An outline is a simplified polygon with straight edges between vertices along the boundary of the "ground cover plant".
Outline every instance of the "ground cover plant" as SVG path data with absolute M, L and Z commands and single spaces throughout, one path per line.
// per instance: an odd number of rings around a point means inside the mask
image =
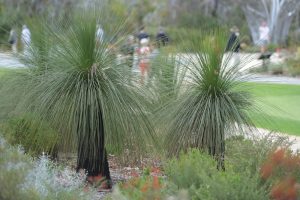
M 76 171 L 69 168 L 62 167 L 49 160 L 45 154 L 34 160 L 29 156 L 25 154 L 21 146 L 14 147 L 8 144 L 1 135 L 0 140 L 0 199 L 7 200 L 48 200 L 52 199 L 67 200 L 76 199 L 80 200 L 87 199 L 91 199 L 95 193 L 91 189 L 90 193 L 85 193 L 83 189 L 86 183 L 85 174 L 77 174 Z
M 300 110 L 299 106 L 300 96 L 300 86 L 296 85 L 279 84 L 263 83 L 251 83 L 252 87 L 251 91 L 255 96 L 257 100 L 257 105 L 261 112 L 252 112 L 251 116 L 256 126 L 259 127 L 284 133 L 295 135 L 300 135 Z

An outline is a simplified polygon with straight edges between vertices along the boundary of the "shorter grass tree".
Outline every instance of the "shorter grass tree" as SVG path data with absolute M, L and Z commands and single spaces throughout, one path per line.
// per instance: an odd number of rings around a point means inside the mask
M 225 139 L 228 134 L 235 133 L 242 130 L 242 126 L 251 124 L 248 112 L 252 105 L 252 99 L 250 94 L 243 83 L 246 78 L 239 71 L 247 61 L 247 59 L 238 62 L 234 62 L 236 54 L 232 52 L 225 52 L 227 40 L 227 34 L 220 30 L 216 30 L 208 33 L 196 34 L 189 33 L 189 45 L 181 48 L 190 53 L 178 55 L 178 59 L 182 72 L 186 71 L 186 73 L 178 73 L 184 76 L 181 86 L 177 96 L 170 100 L 168 104 L 161 109 L 163 125 L 166 131 L 165 139 L 164 143 L 169 153 L 174 155 L 178 155 L 180 151 L 190 148 L 198 148 L 207 152 L 217 160 L 219 169 L 224 169 Z

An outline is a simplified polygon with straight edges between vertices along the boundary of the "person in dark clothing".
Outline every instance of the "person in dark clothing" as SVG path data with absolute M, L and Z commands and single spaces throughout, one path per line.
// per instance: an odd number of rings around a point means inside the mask
M 17 53 L 17 49 L 18 37 L 16 31 L 13 29 L 11 29 L 8 42 L 10 43 L 12 48 L 12 52 L 15 54 Z
M 238 53 L 240 49 L 239 33 L 239 29 L 235 26 L 230 29 L 231 33 L 231 34 L 227 43 L 226 50 L 226 52 L 232 52 L 229 55 L 230 60 L 232 60 L 232 66 L 238 67 L 240 63 L 240 60 L 239 53 Z
M 230 29 L 231 33 L 231 34 L 229 38 L 226 48 L 226 52 L 231 51 L 236 53 L 239 52 L 240 48 L 239 33 L 239 29 L 235 26 Z
M 145 29 L 146 28 L 142 27 L 138 35 L 137 36 L 138 40 L 139 38 L 139 42 L 143 39 L 149 39 L 149 34 L 145 32 Z
M 166 34 L 162 28 L 160 27 L 158 32 L 156 36 L 157 47 L 160 48 L 161 44 L 163 46 L 167 45 L 167 44 L 169 40 L 168 36 Z

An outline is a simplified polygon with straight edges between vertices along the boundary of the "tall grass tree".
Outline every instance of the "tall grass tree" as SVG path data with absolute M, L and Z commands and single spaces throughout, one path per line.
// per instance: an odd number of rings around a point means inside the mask
M 152 142 L 155 138 L 151 123 L 148 119 L 147 102 L 144 97 L 142 89 L 134 86 L 124 79 L 124 68 L 128 68 L 123 63 L 119 63 L 115 51 L 123 37 L 124 21 L 110 21 L 110 29 L 104 29 L 104 40 L 100 41 L 96 39 L 97 24 L 103 24 L 107 27 L 106 21 L 107 17 L 96 15 L 92 11 L 74 17 L 66 27 L 55 24 L 55 28 L 47 27 L 47 37 L 43 37 L 38 43 L 32 42 L 30 54 L 22 58 L 26 65 L 24 69 L 14 73 L 3 91 L 9 91 L 8 98 L 14 98 L 21 90 L 23 95 L 18 101 L 16 113 L 34 113 L 37 118 L 48 121 L 60 133 L 60 148 L 68 151 L 77 150 L 77 170 L 85 169 L 90 176 L 111 180 L 107 158 L 107 149 L 114 152 L 120 152 L 135 145 L 141 152 L 147 150 L 147 144 Z M 44 44 L 51 44 L 50 48 L 40 48 Z M 35 52 L 39 50 L 46 50 L 41 54 Z M 51 38 L 51 43 L 46 42 Z

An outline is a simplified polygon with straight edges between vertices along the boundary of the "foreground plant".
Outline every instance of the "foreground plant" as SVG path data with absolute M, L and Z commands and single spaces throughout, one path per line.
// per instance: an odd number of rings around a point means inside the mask
M 299 195 L 299 176 L 300 158 L 299 154 L 293 154 L 289 149 L 285 149 L 281 148 L 276 150 L 271 153 L 267 159 L 263 164 L 260 171 L 261 178 L 267 182 L 271 183 L 271 191 L 270 195 L 272 199 L 278 200 L 283 199 L 297 199 Z
M 117 62 L 112 46 L 116 47 L 119 41 L 114 38 L 122 38 L 120 24 L 111 24 L 111 28 L 105 32 L 103 41 L 96 40 L 96 26 L 100 18 L 104 24 L 106 19 L 92 14 L 85 14 L 76 17 L 68 24 L 67 28 L 56 25 L 55 28 L 47 27 L 52 40 L 51 47 L 48 54 L 42 54 L 46 56 L 41 59 L 40 54 L 35 54 L 35 48 L 42 49 L 34 43 L 31 47 L 32 51 L 26 60 L 27 68 L 17 73 L 7 86 L 11 88 L 9 96 L 13 99 L 18 91 L 25 91 L 23 98 L 19 99 L 17 113 L 30 112 L 40 119 L 48 121 L 61 135 L 59 145 L 60 149 L 71 151 L 77 150 L 77 169 L 87 170 L 88 180 L 92 182 L 106 180 L 100 187 L 109 188 L 111 180 L 107 158 L 107 148 L 112 151 L 119 152 L 134 145 L 138 144 L 139 150 L 146 150 L 145 145 L 153 139 L 151 124 L 145 114 L 147 110 L 143 103 L 144 99 L 139 90 L 128 85 L 128 81 L 123 79 L 124 65 Z M 120 27 L 114 29 L 112 27 Z
M 165 167 L 165 172 L 170 182 L 175 184 L 177 189 L 183 189 L 188 190 L 190 199 L 206 199 L 221 200 L 242 199 L 251 200 L 255 199 L 263 200 L 268 199 L 268 194 L 267 187 L 262 184 L 258 173 L 251 174 L 246 169 L 242 172 L 236 172 L 233 167 L 229 163 L 226 172 L 216 169 L 216 160 L 205 153 L 197 149 L 192 149 L 185 153 L 180 154 L 178 159 L 173 159 L 168 162 Z M 251 166 L 246 165 L 242 167 L 247 168 Z
M 166 129 L 165 145 L 170 153 L 177 155 L 181 150 L 185 150 L 192 147 L 204 150 L 217 159 L 219 169 L 225 169 L 224 163 L 225 143 L 225 136 L 238 130 L 242 130 L 242 126 L 251 124 L 247 111 L 251 108 L 252 102 L 250 94 L 243 85 L 244 78 L 239 71 L 247 61 L 247 59 L 237 62 L 231 63 L 234 58 L 234 53 L 230 52 L 225 54 L 225 49 L 227 40 L 227 36 L 221 30 L 189 37 L 192 41 L 188 47 L 185 47 L 186 51 L 192 53 L 181 56 L 178 60 L 181 62 L 182 69 L 188 71 L 181 74 L 185 76 L 178 96 L 174 98 L 169 104 L 160 111 L 163 113 L 163 119 L 166 119 L 163 125 Z
M 83 187 L 85 184 L 85 174 L 78 174 L 72 169 L 59 166 L 50 161 L 46 156 L 42 156 L 38 159 L 34 160 L 24 153 L 21 147 L 14 147 L 9 145 L 0 134 L 0 199 L 29 200 L 38 200 L 55 199 L 64 200 L 79 199 L 77 200 L 91 199 L 95 195 L 96 191 L 91 191 L 88 193 L 83 192 Z

